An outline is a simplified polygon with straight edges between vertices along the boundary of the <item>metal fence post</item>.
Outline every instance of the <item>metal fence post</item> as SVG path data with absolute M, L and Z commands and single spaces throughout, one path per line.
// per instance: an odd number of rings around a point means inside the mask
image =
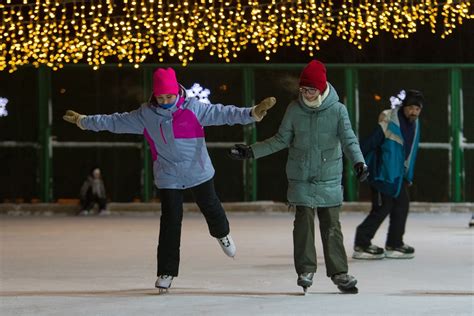
M 251 159 L 243 161 L 244 175 L 243 173 L 244 183 L 244 201 L 257 201 L 257 164 L 255 159 Z M 243 104 L 246 106 L 252 106 L 255 102 L 255 87 L 254 70 L 246 66 L 243 70 Z M 246 144 L 252 144 L 256 142 L 257 136 L 257 132 L 254 124 L 249 124 L 243 126 L 244 138 Z
M 51 175 L 52 169 L 52 156 L 51 127 L 52 123 L 51 94 L 51 70 L 47 66 L 43 65 L 38 68 L 38 103 L 39 107 L 38 124 L 39 128 L 38 135 L 38 141 L 40 145 L 39 152 L 39 186 L 40 200 L 43 202 L 50 202 L 52 199 L 52 179 Z
M 451 94 L 450 129 L 451 136 L 450 139 L 452 151 L 451 163 L 450 167 L 451 171 L 451 202 L 461 202 L 463 198 L 461 186 L 462 175 L 463 171 L 462 164 L 463 149 L 461 147 L 462 130 L 461 121 L 461 72 L 459 68 L 451 68 L 450 85 Z
M 151 166 L 152 164 L 149 151 L 150 149 L 148 144 L 145 138 L 143 138 L 141 151 L 142 161 L 142 202 L 148 202 L 152 199 L 153 185 L 153 171 Z M 152 68 L 144 66 L 143 71 L 143 96 L 144 100 L 148 100 L 151 94 L 152 88 Z
M 357 70 L 351 67 L 349 68 L 345 68 L 344 72 L 345 76 L 345 84 L 346 96 L 345 103 L 353 129 L 357 136 L 358 132 L 358 117 L 356 117 L 356 107 L 358 99 L 357 93 L 358 91 L 358 81 Z M 346 158 L 345 161 L 345 183 L 348 201 L 355 201 L 357 198 L 357 182 L 353 171 L 353 167 L 351 162 Z

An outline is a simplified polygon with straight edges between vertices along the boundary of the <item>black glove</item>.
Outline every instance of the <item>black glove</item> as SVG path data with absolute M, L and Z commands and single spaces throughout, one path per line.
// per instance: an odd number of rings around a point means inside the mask
M 230 157 L 234 159 L 241 160 L 252 158 L 254 157 L 253 152 L 250 146 L 243 144 L 237 144 L 230 148 L 229 153 Z
M 367 178 L 369 174 L 367 165 L 366 164 L 362 162 L 359 162 L 354 165 L 354 171 L 355 169 L 357 179 L 361 182 L 365 181 Z

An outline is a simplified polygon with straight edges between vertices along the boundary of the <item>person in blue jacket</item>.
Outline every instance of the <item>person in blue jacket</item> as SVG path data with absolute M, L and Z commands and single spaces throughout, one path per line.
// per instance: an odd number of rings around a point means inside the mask
M 369 214 L 357 228 L 355 237 L 353 259 L 381 259 L 385 257 L 392 258 L 408 259 L 414 257 L 414 248 L 404 243 L 403 239 L 409 208 L 409 198 L 407 187 L 413 182 L 414 169 L 419 143 L 420 135 L 419 116 L 423 108 L 424 98 L 421 92 L 416 90 L 407 90 L 400 93 L 397 98 L 392 97 L 391 101 L 397 104 L 394 108 L 382 112 L 379 117 L 379 124 L 368 138 L 361 142 L 361 149 L 369 169 L 368 179 L 372 193 L 372 208 Z M 390 213 L 390 221 L 384 249 L 370 243 L 376 232 L 384 220 Z
M 240 108 L 232 105 L 225 106 L 221 104 L 206 104 L 193 97 L 188 97 L 185 90 L 177 81 L 175 71 L 171 68 L 158 68 L 153 75 L 153 93 L 149 101 L 131 112 L 93 115 L 83 115 L 70 110 L 63 116 L 64 120 L 75 124 L 81 129 L 95 131 L 107 131 L 115 133 L 123 133 L 142 134 L 148 142 L 153 160 L 154 183 L 159 189 L 161 201 L 161 214 L 159 240 L 157 250 L 157 279 L 155 286 L 161 291 L 169 288 L 174 277 L 179 273 L 181 226 L 183 214 L 183 194 L 186 189 L 190 189 L 208 225 L 211 236 L 215 237 L 226 254 L 231 257 L 235 256 L 236 248 L 230 234 L 229 224 L 225 212 L 215 191 L 213 180 L 215 172 L 208 153 L 205 140 L 204 126 L 219 125 L 248 124 L 260 121 L 276 101 L 274 97 L 266 98 L 257 106 Z

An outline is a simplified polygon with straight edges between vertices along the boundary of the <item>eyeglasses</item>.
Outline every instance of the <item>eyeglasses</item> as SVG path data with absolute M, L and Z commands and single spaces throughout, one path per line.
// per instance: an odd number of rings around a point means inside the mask
M 319 90 L 314 88 L 300 87 L 299 89 L 300 93 L 305 94 L 312 96 L 318 93 L 319 91 Z

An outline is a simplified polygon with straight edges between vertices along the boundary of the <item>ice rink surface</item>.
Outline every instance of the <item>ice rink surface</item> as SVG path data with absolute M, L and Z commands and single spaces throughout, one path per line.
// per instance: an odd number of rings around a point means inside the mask
M 159 215 L 90 217 L 42 216 L 20 217 L 0 216 L 0 315 L 289 315 L 474 315 L 474 230 L 467 227 L 470 213 L 414 213 L 409 215 L 405 242 L 416 248 L 416 257 L 411 260 L 384 259 L 379 261 L 361 261 L 349 259 L 349 272 L 358 279 L 359 295 L 341 294 L 326 275 L 319 235 L 316 243 L 319 267 L 309 294 L 303 297 L 301 288 L 297 286 L 292 256 L 292 213 L 228 213 L 233 238 L 237 245 L 237 257 L 233 260 L 224 255 L 215 239 L 209 236 L 204 218 L 198 213 L 185 213 L 182 231 L 180 272 L 168 294 L 160 295 L 154 287 L 156 276 L 156 246 L 159 224 Z M 365 213 L 342 213 L 341 218 L 347 254 L 350 259 L 355 228 L 364 219 Z M 374 239 L 373 243 L 383 247 L 387 228 L 386 220 Z

